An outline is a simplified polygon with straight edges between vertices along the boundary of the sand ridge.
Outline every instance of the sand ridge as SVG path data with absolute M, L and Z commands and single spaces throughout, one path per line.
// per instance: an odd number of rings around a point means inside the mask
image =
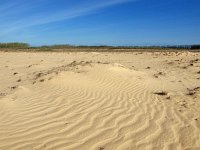
M 141 53 L 136 52 L 130 53 L 99 53 L 95 52 L 69 53 L 5 53 L 2 52 L 0 56 L 1 85 L 0 90 L 0 149 L 5 150 L 78 150 L 82 149 L 101 150 L 157 150 L 165 150 L 200 149 L 200 74 L 199 75 L 200 67 L 199 53 L 183 52 L 165 52 L 149 53 L 145 52 Z

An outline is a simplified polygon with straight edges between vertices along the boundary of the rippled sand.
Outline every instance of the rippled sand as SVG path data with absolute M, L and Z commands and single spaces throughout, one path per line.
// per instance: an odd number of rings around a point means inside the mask
M 115 53 L 107 52 L 103 53 L 92 52 L 88 53 L 84 52 L 74 53 L 19 53 L 15 52 L 9 53 L 0 52 L 0 59 L 0 150 L 163 150 L 200 150 L 200 53 L 181 52 L 177 53 L 173 52 L 168 53 L 164 52 L 150 53 L 145 52 L 141 53 L 136 52 L 130 53 Z

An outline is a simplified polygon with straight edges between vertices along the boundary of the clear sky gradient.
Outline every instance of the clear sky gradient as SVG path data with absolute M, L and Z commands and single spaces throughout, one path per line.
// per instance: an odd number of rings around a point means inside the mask
M 193 44 L 200 44 L 200 0 L 0 0 L 0 42 L 24 42 L 29 43 L 32 45 L 72 44 L 77 45 L 158 45 Z

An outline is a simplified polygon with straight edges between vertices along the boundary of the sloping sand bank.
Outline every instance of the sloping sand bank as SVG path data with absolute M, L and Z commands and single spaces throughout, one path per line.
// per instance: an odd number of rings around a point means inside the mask
M 6 53 L 0 52 L 0 114 L 0 150 L 163 150 L 200 150 L 200 54 L 186 52 L 174 53 L 172 52 L 146 53 L 80 53 Z

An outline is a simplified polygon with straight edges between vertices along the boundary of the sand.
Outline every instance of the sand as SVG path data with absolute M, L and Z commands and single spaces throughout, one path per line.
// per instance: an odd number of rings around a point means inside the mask
M 146 52 L 140 53 L 136 52 L 118 53 L 104 52 L 100 53 L 94 52 L 65 53 L 35 52 L 30 53 L 22 52 L 0 52 L 0 150 L 200 150 L 200 53 L 182 52 Z

